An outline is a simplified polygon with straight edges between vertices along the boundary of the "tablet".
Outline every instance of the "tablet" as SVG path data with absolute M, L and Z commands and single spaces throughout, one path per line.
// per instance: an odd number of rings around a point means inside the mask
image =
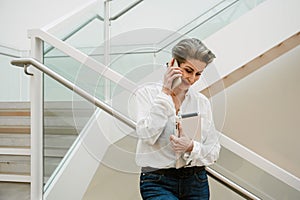
M 198 113 L 193 113 L 189 114 L 184 114 L 180 117 L 179 118 L 181 122 L 183 132 L 188 135 L 189 138 L 195 141 L 196 141 L 200 142 L 201 138 L 201 115 Z M 186 161 L 183 159 L 181 154 L 177 154 L 176 157 L 176 167 L 177 169 L 182 167 L 186 165 Z
M 196 141 L 200 141 L 201 137 L 201 115 L 198 113 L 193 113 L 189 114 L 186 114 L 181 116 L 181 121 L 183 132 L 187 134 L 188 135 L 190 139 L 192 139 Z

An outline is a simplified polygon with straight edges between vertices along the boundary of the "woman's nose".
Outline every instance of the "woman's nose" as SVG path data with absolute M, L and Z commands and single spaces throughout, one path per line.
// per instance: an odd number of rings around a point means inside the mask
M 189 76 L 189 81 L 190 83 L 194 83 L 195 82 L 195 78 L 196 78 L 195 74 L 193 74 Z

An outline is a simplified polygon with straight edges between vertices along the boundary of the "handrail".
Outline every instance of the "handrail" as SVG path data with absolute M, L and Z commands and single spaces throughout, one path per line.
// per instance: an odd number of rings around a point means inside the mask
M 100 9 L 98 6 L 100 1 L 98 0 L 89 0 L 84 4 L 78 7 L 55 20 L 48 24 L 42 27 L 41 29 L 48 32 L 51 32 L 55 30 L 58 30 L 63 27 L 60 26 L 63 25 L 64 27 L 64 22 L 66 22 L 75 21 L 72 19 L 75 19 L 77 24 L 78 20 L 77 22 L 78 17 L 81 18 L 83 13 L 99 13 Z
M 17 56 L 12 54 L 0 52 L 0 56 L 1 55 L 8 57 L 16 58 L 20 58 L 20 56 Z
M 251 150 L 247 148 L 235 141 L 229 137 L 223 134 L 221 137 L 221 142 L 222 146 L 231 151 L 237 154 L 237 155 L 250 163 L 267 172 L 273 176 L 280 180 L 286 184 L 299 191 L 300 191 L 300 178 L 299 178 L 285 170 L 268 160 Z
M 0 55 L 8 57 L 16 58 L 20 58 L 26 54 L 24 53 L 28 54 L 26 50 L 22 50 L 7 46 L 3 44 L 0 44 Z
M 32 65 L 49 76 L 65 86 L 87 100 L 111 115 L 115 117 L 126 124 L 127 125 L 132 128 L 135 129 L 136 125 L 136 123 L 121 113 L 115 110 L 114 109 L 97 98 L 91 95 L 82 89 L 53 71 L 43 64 L 32 58 L 22 58 L 18 59 L 11 60 L 11 64 L 16 66 L 23 67 L 24 67 L 25 71 L 28 65 Z M 29 75 L 33 75 L 26 71 L 24 72 L 28 74 Z
M 210 20 L 234 5 L 240 1 L 241 0 L 236 0 L 227 5 L 223 7 L 218 11 L 212 15 L 207 17 L 207 18 L 188 29 L 186 28 L 191 24 L 211 11 L 224 3 L 227 0 L 223 0 L 223 1 L 218 3 L 200 15 L 193 19 L 189 22 L 175 31 L 175 32 L 170 34 L 161 40 L 154 44 L 157 48 L 153 49 L 155 50 L 133 52 L 133 53 L 137 54 L 141 53 L 142 54 L 149 53 L 153 53 L 155 54 L 160 52 L 185 35 L 189 33 Z M 111 55 L 126 54 L 132 54 L 132 52 L 115 52 L 111 52 Z M 187 29 L 185 32 L 179 35 L 175 33 L 177 33 L 183 29 Z M 91 54 L 91 56 L 98 56 L 102 54 L 100 54 Z M 114 17 L 109 20 L 115 20 L 115 17 Z M 150 46 L 153 46 L 152 42 Z M 139 3 L 141 2 L 136 2 Z
M 240 186 L 232 181 L 225 177 L 221 174 L 215 170 L 209 167 L 206 167 L 207 174 L 211 177 L 216 180 L 220 183 L 231 189 L 231 190 L 235 192 L 241 196 L 247 199 L 252 200 L 258 200 L 262 199 L 258 197 L 244 188 Z
M 143 1 L 144 0 L 136 0 L 138 1 L 134 2 L 126 8 L 121 11 L 119 11 L 121 12 L 117 14 L 109 19 L 110 20 L 115 20 L 119 18 L 120 17 L 133 8 Z
M 97 98 L 91 95 L 82 89 L 53 71 L 43 64 L 32 58 L 21 58 L 17 59 L 11 60 L 11 64 L 20 67 L 24 67 L 25 73 L 30 74 L 26 70 L 29 65 L 31 65 L 35 67 L 41 71 L 57 81 L 87 100 L 103 110 L 121 121 L 130 127 L 135 130 L 136 128 L 136 122 L 130 119 L 126 116 L 119 112 L 115 110 L 110 106 L 104 103 Z M 224 176 L 209 167 L 206 167 L 208 174 L 221 183 L 232 190 L 236 192 L 240 195 L 248 199 L 260 200 L 260 198 L 254 195 L 245 189 L 241 187 Z
M 80 51 L 68 44 L 56 38 L 55 36 L 40 29 L 31 29 L 33 30 L 29 30 L 29 36 L 32 37 L 38 38 L 45 42 L 46 42 L 58 49 L 62 52 L 76 60 L 80 63 L 87 66 L 88 67 L 97 72 L 106 78 L 110 80 L 123 86 L 126 90 L 130 91 L 134 91 L 135 89 L 135 84 L 130 80 L 118 73 L 112 70 L 106 66 Z
M 176 36 L 177 37 L 172 37 L 174 34 L 186 28 L 191 24 L 208 13 L 215 9 L 219 6 L 223 4 L 226 0 L 223 0 L 210 8 L 200 15 L 196 17 L 183 26 L 181 27 L 172 34 L 169 35 L 164 38 L 156 43 L 157 44 L 154 45 L 158 47 L 154 50 L 145 51 L 139 52 L 133 52 L 135 53 L 143 53 L 141 54 L 148 53 L 158 53 L 170 45 L 175 41 L 197 28 L 221 13 L 234 5 L 241 0 L 234 0 L 229 4 L 222 8 L 211 16 L 210 16 L 200 23 L 188 29 L 186 32 Z M 110 20 L 115 20 L 119 17 L 125 13 L 122 12 L 127 12 L 127 11 L 143 1 L 144 0 L 137 0 L 139 1 L 135 2 L 127 8 L 122 11 L 121 12 L 121 13 L 109 19 Z M 111 52 L 112 55 L 125 54 L 131 54 L 132 52 Z M 92 56 L 96 56 L 101 54 L 91 54 Z M 151 42 L 151 46 L 153 45 Z

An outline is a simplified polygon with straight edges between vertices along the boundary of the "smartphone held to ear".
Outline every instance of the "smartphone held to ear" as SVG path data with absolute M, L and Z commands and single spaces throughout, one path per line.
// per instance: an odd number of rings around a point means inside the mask
M 181 83 L 181 79 L 182 78 L 178 77 L 174 79 L 172 83 L 171 89 L 173 89 L 180 85 Z M 178 67 L 179 67 L 176 59 L 173 58 L 171 62 L 171 66 Z

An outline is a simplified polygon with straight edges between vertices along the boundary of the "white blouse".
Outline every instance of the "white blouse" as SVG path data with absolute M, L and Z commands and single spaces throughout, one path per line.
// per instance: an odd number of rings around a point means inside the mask
M 152 84 L 138 90 L 136 94 L 137 116 L 137 128 L 136 130 L 138 138 L 136 158 L 137 165 L 142 167 L 167 168 L 175 167 L 176 160 L 176 156 L 171 146 L 169 138 L 171 134 L 174 134 L 175 128 L 175 108 L 171 97 L 162 92 L 162 84 Z M 187 166 L 206 166 L 214 163 L 218 159 L 220 148 L 220 142 L 219 144 L 220 133 L 215 128 L 213 120 L 210 102 L 204 95 L 190 88 L 180 108 L 179 114 L 195 113 L 196 112 L 200 113 L 201 117 L 201 138 L 200 142 L 194 140 L 194 146 L 191 153 L 185 153 L 184 157 Z

